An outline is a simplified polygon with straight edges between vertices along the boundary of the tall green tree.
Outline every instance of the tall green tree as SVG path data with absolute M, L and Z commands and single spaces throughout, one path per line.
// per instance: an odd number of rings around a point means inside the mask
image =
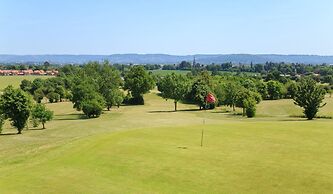
M 109 112 L 111 108 L 113 106 L 118 106 L 118 107 L 123 103 L 124 97 L 124 93 L 120 90 L 117 88 L 112 88 L 114 89 L 109 89 L 105 94 L 104 92 L 103 96 L 105 100 L 105 104 L 108 110 Z
M 43 88 L 38 88 L 38 89 L 34 91 L 33 95 L 33 99 L 38 103 L 42 103 L 41 102 L 43 99 L 45 95 L 43 91 Z
M 31 112 L 32 104 L 31 96 L 20 89 L 14 89 L 13 86 L 7 86 L 9 87 L 5 88 L 3 93 L 0 99 L 0 108 L 2 111 L 5 117 L 10 119 L 12 125 L 18 130 L 18 134 L 21 134 L 22 131 L 26 125 L 26 124 Z
M 120 72 L 109 65 L 105 63 L 102 67 L 98 83 L 99 85 L 99 91 L 104 98 L 106 103 L 106 106 L 109 111 L 112 106 L 117 106 L 121 104 L 124 98 L 124 95 L 120 88 L 123 84 L 123 80 L 121 79 Z
M 193 84 L 191 88 L 190 94 L 190 98 L 194 103 L 198 105 L 200 110 L 202 109 L 206 109 L 207 107 L 206 108 L 207 103 L 206 102 L 206 98 L 209 93 L 213 93 L 211 92 L 211 88 L 207 85 L 207 83 L 200 79 L 193 83 Z
M 233 82 L 230 82 L 226 84 L 225 89 L 225 98 L 223 104 L 227 106 L 229 106 L 233 108 L 233 111 L 235 111 L 235 108 L 237 101 L 238 96 L 240 89 L 241 86 Z
M 284 90 L 283 86 L 284 87 L 280 82 L 271 80 L 267 82 L 267 89 L 268 95 L 270 100 L 277 100 L 283 97 L 283 92 L 284 94 L 283 88 Z
M 23 91 L 28 92 L 30 92 L 32 88 L 32 82 L 28 80 L 25 79 L 21 81 L 20 87 Z
M 133 98 L 132 102 L 135 104 L 144 104 L 143 94 L 148 93 L 155 85 L 154 79 L 148 73 L 142 66 L 135 66 L 130 68 L 128 72 L 126 72 L 124 78 L 125 82 L 124 89 L 129 91 L 129 92 Z
M 326 93 L 324 89 L 317 85 L 315 81 L 313 79 L 309 78 L 302 78 L 300 82 L 298 83 L 295 96 L 294 97 L 295 104 L 303 108 L 304 109 L 304 113 L 308 120 L 312 120 L 316 115 L 320 108 L 321 108 L 327 104 L 322 104 L 323 101 Z
M 99 117 L 102 113 L 103 109 L 105 106 L 105 102 L 103 97 L 98 93 L 96 93 L 95 97 L 91 99 L 84 99 L 82 103 L 82 110 L 87 117 L 90 118 L 95 118 Z
M 243 109 L 243 116 L 245 116 L 247 112 L 246 109 L 252 109 L 251 111 L 255 110 L 255 105 L 259 103 L 260 103 L 261 99 L 261 95 L 259 93 L 251 91 L 245 88 L 241 88 L 238 93 L 237 95 L 236 106 Z M 252 118 L 254 116 L 253 114 Z
M 161 96 L 165 99 L 173 99 L 174 101 L 174 110 L 177 111 L 177 103 L 181 100 L 183 100 L 188 93 L 189 91 L 189 81 L 186 76 L 181 75 L 177 75 L 174 73 L 168 75 L 161 79 L 158 83 L 158 89 L 161 93 Z
M 42 123 L 43 129 L 45 129 L 45 123 L 53 119 L 53 111 L 47 109 L 44 104 L 37 103 L 34 107 L 33 107 L 31 115 L 33 120 L 35 120 L 39 122 L 37 123 Z
M 72 96 L 73 108 L 78 109 L 76 110 L 81 111 L 82 109 L 82 102 L 85 100 L 89 100 L 94 99 L 96 95 L 99 95 L 95 90 L 92 85 L 91 85 L 84 82 L 80 84 L 73 87 L 72 92 Z

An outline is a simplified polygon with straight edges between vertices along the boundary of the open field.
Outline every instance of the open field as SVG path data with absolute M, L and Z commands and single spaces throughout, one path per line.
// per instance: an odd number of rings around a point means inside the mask
M 149 71 L 153 73 L 152 74 L 156 75 L 163 76 L 173 73 L 177 74 L 181 74 L 185 75 L 191 72 L 192 71 L 178 70 L 151 70 Z
M 52 76 L 0 76 L 0 91 L 9 85 L 13 85 L 15 87 L 19 87 L 20 84 L 22 80 L 26 79 L 32 81 L 37 78 L 46 79 L 46 78 L 50 78 Z
M 55 111 L 55 120 L 46 124 L 47 130 L 31 129 L 23 132 L 23 135 L 0 135 L 0 193 L 331 193 L 333 189 L 333 119 L 321 119 L 312 121 L 288 116 L 302 113 L 293 105 L 291 100 L 265 101 L 258 106 L 258 118 L 249 119 L 223 112 L 228 108 L 223 107 L 213 111 L 198 111 L 196 106 L 179 104 L 180 111 L 174 114 L 172 101 L 164 101 L 154 93 L 145 96 L 146 106 L 127 106 L 107 112 L 97 119 L 87 120 L 82 118 L 81 114 L 72 109 L 72 103 L 48 104 L 49 108 Z M 319 113 L 323 115 L 333 115 L 333 98 L 327 98 L 328 106 Z M 201 128 L 205 128 L 204 147 L 200 147 Z M 9 134 L 15 132 L 7 123 L 4 133 Z M 202 125 L 204 119 L 207 125 Z
M 152 74 L 161 76 L 165 76 L 165 75 L 173 73 L 177 74 L 181 74 L 185 75 L 191 72 L 192 71 L 180 70 L 151 70 L 149 71 L 153 73 Z M 238 74 L 237 72 L 225 71 L 218 71 L 223 74 L 223 73 L 232 75 L 236 75 Z M 240 73 L 243 74 L 250 76 L 256 75 L 259 73 L 245 72 Z

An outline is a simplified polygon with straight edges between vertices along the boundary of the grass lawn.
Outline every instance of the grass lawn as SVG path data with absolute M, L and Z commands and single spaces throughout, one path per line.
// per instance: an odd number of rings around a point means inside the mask
M 247 119 L 228 113 L 224 113 L 227 108 L 223 107 L 212 111 L 198 111 L 196 106 L 180 104 L 178 109 L 183 110 L 174 114 L 172 101 L 165 101 L 153 93 L 145 96 L 146 106 L 127 106 L 107 112 L 97 119 L 89 120 L 82 118 L 81 114 L 72 109 L 72 103 L 48 104 L 55 112 L 55 120 L 46 124 L 47 130 L 32 129 L 23 131 L 23 135 L 0 135 L 0 193 L 333 193 L 333 119 L 321 119 L 310 121 L 288 116 L 302 113 L 293 105 L 291 100 L 265 101 L 258 106 L 258 117 L 254 119 Z M 333 98 L 327 98 L 327 107 L 321 111 L 319 115 L 333 115 Z M 201 128 L 205 128 L 204 147 L 200 147 Z M 7 123 L 3 134 L 9 134 L 16 132 Z M 204 119 L 207 125 L 202 125 Z
M 15 87 L 19 87 L 20 84 L 22 80 L 26 79 L 32 81 L 37 78 L 46 79 L 46 78 L 50 78 L 52 76 L 0 76 L 0 91 L 9 85 L 13 85 Z
M 181 74 L 185 75 L 191 72 L 191 71 L 175 70 L 153 70 L 149 71 L 153 73 L 152 74 L 156 75 L 163 76 L 173 73 L 177 74 Z

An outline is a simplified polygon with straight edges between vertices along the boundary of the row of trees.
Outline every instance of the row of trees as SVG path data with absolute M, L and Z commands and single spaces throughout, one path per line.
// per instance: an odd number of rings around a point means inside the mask
M 297 82 L 293 82 L 283 85 L 282 83 L 275 81 L 264 82 L 260 80 L 256 80 L 231 77 L 211 77 L 206 71 L 196 77 L 192 77 L 181 75 L 171 74 L 159 79 L 157 85 L 162 97 L 166 99 L 170 99 L 174 100 L 175 111 L 177 111 L 177 103 L 180 101 L 194 103 L 198 105 L 202 109 L 212 108 L 223 105 L 232 107 L 235 112 L 235 107 L 243 108 L 243 115 L 247 115 L 249 117 L 254 117 L 256 112 L 256 105 L 261 102 L 262 99 L 276 100 L 282 98 L 294 98 L 295 104 L 303 108 L 305 116 L 310 120 L 314 118 L 320 108 L 323 107 L 322 102 L 327 92 L 312 79 L 308 77 L 302 78 Z M 214 94 L 217 99 L 217 101 L 213 104 L 208 103 L 206 98 L 208 94 Z
M 214 83 L 210 76 L 206 73 L 203 73 L 199 76 L 193 79 L 183 75 L 177 75 L 173 73 L 164 77 L 160 79 L 157 85 L 162 97 L 166 99 L 170 99 L 174 100 L 175 111 L 177 111 L 177 103 L 180 101 L 185 101 L 190 103 L 194 103 L 198 105 L 200 109 L 210 109 L 216 106 L 224 105 L 233 107 L 234 110 L 236 106 L 243 109 L 243 115 L 247 115 L 249 117 L 254 117 L 256 110 L 256 106 L 262 99 L 259 93 L 250 90 L 243 87 L 238 88 L 233 82 L 227 82 L 226 84 L 218 83 Z M 209 103 L 207 100 L 207 96 L 214 93 L 218 100 L 213 103 Z
M 73 107 L 80 111 L 82 110 L 87 117 L 91 118 L 100 116 L 104 108 L 110 110 L 114 105 L 119 107 L 122 103 L 131 104 L 144 104 L 143 94 L 149 92 L 155 85 L 154 79 L 148 73 L 143 66 L 133 66 L 125 71 L 123 75 L 106 61 L 102 64 L 93 62 L 82 67 L 74 66 L 64 66 L 61 76 L 70 86 L 65 89 L 69 90 L 72 96 L 70 100 L 73 102 Z

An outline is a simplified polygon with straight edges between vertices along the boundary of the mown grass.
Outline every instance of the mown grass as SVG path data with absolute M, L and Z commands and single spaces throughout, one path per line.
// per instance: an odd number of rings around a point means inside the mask
M 174 73 L 176 74 L 180 74 L 185 75 L 191 72 L 192 71 L 174 70 L 151 70 L 150 72 L 155 75 L 162 76 L 163 76 Z
M 222 107 L 212 111 L 198 111 L 196 106 L 180 104 L 178 113 L 173 112 L 173 103 L 160 98 L 154 92 L 145 96 L 146 106 L 127 106 L 107 112 L 97 119 L 84 119 L 80 113 L 72 109 L 72 103 L 47 104 L 55 113 L 55 119 L 46 125 L 46 130 L 32 129 L 24 131 L 23 135 L 0 135 L 0 193 L 330 193 L 333 189 L 333 132 L 332 128 L 333 120 L 321 119 L 310 121 L 300 118 L 290 118 L 290 114 L 302 114 L 300 110 L 293 105 L 291 100 L 267 101 L 258 106 L 258 118 L 250 119 L 224 112 L 229 108 Z M 332 115 L 333 98 L 327 98 L 328 106 L 320 111 L 321 115 Z M 204 146 L 200 147 L 201 130 L 205 128 Z M 4 133 L 9 134 L 15 132 L 7 123 Z
M 50 77 L 52 76 L 0 76 L 0 91 L 9 85 L 11 85 L 17 88 L 20 84 L 22 80 L 26 79 L 32 81 L 37 78 L 45 79 Z

